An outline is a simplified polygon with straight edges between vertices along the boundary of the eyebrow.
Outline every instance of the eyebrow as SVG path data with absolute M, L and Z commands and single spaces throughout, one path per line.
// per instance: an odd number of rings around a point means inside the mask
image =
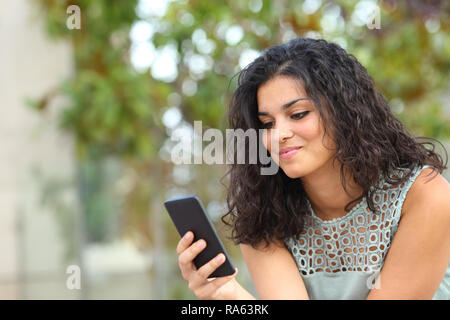
M 310 100 L 307 98 L 300 98 L 293 100 L 281 106 L 281 110 L 284 111 L 296 103 L 296 102 L 304 100 Z M 268 115 L 268 113 L 266 112 L 258 112 L 257 115 L 258 116 Z

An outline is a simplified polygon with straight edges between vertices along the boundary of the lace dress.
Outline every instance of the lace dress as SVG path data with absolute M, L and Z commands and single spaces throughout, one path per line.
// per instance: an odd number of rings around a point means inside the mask
M 295 259 L 310 299 L 365 299 L 372 288 L 375 288 L 376 279 L 380 272 L 398 226 L 402 206 L 407 193 L 414 181 L 423 169 L 430 166 L 416 167 L 410 178 L 400 185 L 393 187 L 382 179 L 380 180 L 383 190 L 378 190 L 373 199 L 376 207 L 380 209 L 380 214 L 374 213 L 369 209 L 365 197 L 343 217 L 325 221 L 316 216 L 309 200 L 307 202 L 309 209 L 309 213 L 305 218 L 305 229 L 301 232 L 298 242 L 293 238 L 286 239 L 285 242 Z M 433 299 L 450 299 L 450 263 L 443 279 Z M 398 174 L 403 175 L 408 169 L 398 169 Z

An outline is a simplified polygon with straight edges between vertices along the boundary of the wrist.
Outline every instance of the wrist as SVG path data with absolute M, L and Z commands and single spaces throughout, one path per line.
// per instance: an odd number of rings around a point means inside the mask
M 230 281 L 233 289 L 231 293 L 228 300 L 256 300 L 256 298 L 252 295 L 244 288 L 239 284 L 235 278 L 234 278 Z

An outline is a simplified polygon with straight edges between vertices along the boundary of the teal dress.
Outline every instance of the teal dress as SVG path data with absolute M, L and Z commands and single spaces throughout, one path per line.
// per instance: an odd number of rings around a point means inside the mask
M 384 190 L 379 190 L 373 199 L 376 207 L 380 208 L 381 214 L 375 214 L 369 209 L 365 197 L 344 216 L 336 219 L 323 221 L 316 216 L 308 199 L 309 214 L 305 218 L 305 227 L 300 235 L 299 240 L 293 238 L 285 239 L 285 243 L 295 259 L 310 299 L 366 299 L 371 289 L 376 288 L 376 279 L 380 272 L 398 226 L 402 206 L 407 193 L 414 181 L 423 169 L 430 166 L 417 167 L 408 180 L 394 188 L 382 179 L 379 181 Z M 432 299 L 449 300 L 450 296 L 450 265 L 449 263 L 444 278 Z M 410 169 L 397 169 L 400 176 Z

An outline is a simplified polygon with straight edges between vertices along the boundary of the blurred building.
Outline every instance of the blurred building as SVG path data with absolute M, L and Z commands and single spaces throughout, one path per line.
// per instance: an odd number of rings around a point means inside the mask
M 12 1 L 0 0 L 0 90 L 1 103 L 0 132 L 1 137 L 0 164 L 0 299 L 76 299 L 83 298 L 146 299 L 152 297 L 148 273 L 149 260 L 126 241 L 103 244 L 83 244 L 82 228 L 76 223 L 72 226 L 73 232 L 69 234 L 60 226 L 69 221 L 80 222 L 80 215 L 76 176 L 76 162 L 73 139 L 62 133 L 57 124 L 57 115 L 64 101 L 59 98 L 53 99 L 45 113 L 39 113 L 26 106 L 26 99 L 39 98 L 50 92 L 72 73 L 72 60 L 70 44 L 61 41 L 55 42 L 48 39 L 43 24 L 44 20 L 33 7 L 33 2 L 24 0 Z M 67 268 L 73 264 L 81 267 L 81 290 L 69 289 L 66 284 L 68 277 Z M 48 206 L 43 202 L 44 188 L 60 189 L 57 206 Z M 75 242 L 74 248 L 78 250 L 68 258 L 67 245 L 69 241 Z
M 54 214 L 42 208 L 40 201 L 40 189 L 33 172 L 40 172 L 42 176 L 55 176 L 69 180 L 74 174 L 73 144 L 69 137 L 63 136 L 56 128 L 54 111 L 58 108 L 57 104 L 43 117 L 34 111 L 25 107 L 25 97 L 37 98 L 51 90 L 64 78 L 70 75 L 72 59 L 70 47 L 64 43 L 53 43 L 46 39 L 41 22 L 31 8 L 29 1 L 11 1 L 1 0 L 0 5 L 0 37 L 2 44 L 0 51 L 0 95 L 2 100 L 1 107 L 0 130 L 1 134 L 0 173 L 0 298 L 45 297 L 46 294 L 65 287 L 65 269 L 60 264 L 63 242 L 58 232 Z M 74 294 L 66 290 L 68 298 Z

